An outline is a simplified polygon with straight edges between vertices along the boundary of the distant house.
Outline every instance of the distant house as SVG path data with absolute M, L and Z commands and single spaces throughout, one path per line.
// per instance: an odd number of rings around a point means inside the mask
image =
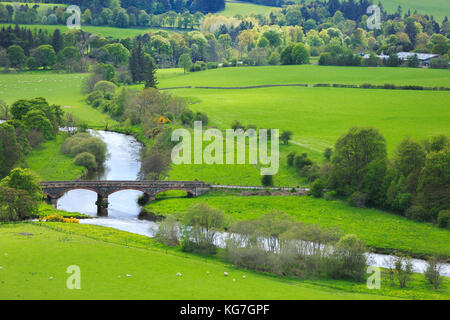
M 428 66 L 430 63 L 430 61 L 431 59 L 439 57 L 439 55 L 437 54 L 420 53 L 410 52 L 400 52 L 396 55 L 403 61 L 407 61 L 408 58 L 417 55 L 418 58 L 422 65 Z
M 421 63 L 421 64 L 425 66 L 429 66 L 430 62 L 431 59 L 439 57 L 439 55 L 437 54 L 420 53 L 410 52 L 398 52 L 397 55 L 401 61 L 406 62 L 408 58 L 417 55 L 418 59 Z M 389 58 L 389 56 L 382 53 L 381 55 L 376 56 L 380 59 L 385 60 Z M 368 54 L 362 55 L 363 59 L 367 59 L 371 56 Z

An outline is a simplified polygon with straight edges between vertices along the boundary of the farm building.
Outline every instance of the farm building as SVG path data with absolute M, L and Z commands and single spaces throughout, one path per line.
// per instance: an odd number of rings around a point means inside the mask
M 420 62 L 424 65 L 429 65 L 431 59 L 436 58 L 440 55 L 436 54 L 421 53 L 407 52 L 400 52 L 396 55 L 403 61 L 405 61 L 410 57 L 417 55 L 418 58 Z
M 422 65 L 427 66 L 430 64 L 431 59 L 439 57 L 439 55 L 437 54 L 420 53 L 410 52 L 401 52 L 397 53 L 398 58 L 404 62 L 410 57 L 417 55 L 418 58 Z M 382 53 L 381 55 L 376 56 L 380 59 L 385 60 L 389 58 L 389 56 Z M 367 59 L 371 56 L 369 54 L 365 54 L 361 56 L 365 59 Z

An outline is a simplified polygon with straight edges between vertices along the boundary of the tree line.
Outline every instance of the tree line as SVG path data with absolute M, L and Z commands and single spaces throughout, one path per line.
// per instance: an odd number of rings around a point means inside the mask
M 308 178 L 312 184 L 311 191 L 314 196 L 329 198 L 340 197 L 346 199 L 352 206 L 363 207 L 370 206 L 394 211 L 410 219 L 433 222 L 444 228 L 450 227 L 449 221 L 450 197 L 448 190 L 450 190 L 449 168 L 450 160 L 450 139 L 445 135 L 438 135 L 424 141 L 419 142 L 411 138 L 406 138 L 399 144 L 392 159 L 387 158 L 386 141 L 379 131 L 370 127 L 354 127 L 338 139 L 333 149 L 329 148 L 324 151 L 325 162 L 320 165 L 309 159 L 307 153 L 299 154 L 292 152 L 287 156 L 287 165 L 297 169 L 298 174 Z

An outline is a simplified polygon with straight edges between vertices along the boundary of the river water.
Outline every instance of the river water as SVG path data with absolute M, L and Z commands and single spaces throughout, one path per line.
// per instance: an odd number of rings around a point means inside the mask
M 97 196 L 94 192 L 86 190 L 71 190 L 58 200 L 57 208 L 63 210 L 71 212 L 79 212 L 93 216 L 93 219 L 81 219 L 80 222 L 86 224 L 100 225 L 147 236 L 152 238 L 158 227 L 157 223 L 145 220 L 137 219 L 141 209 L 137 203 L 137 199 L 142 193 L 138 191 L 120 191 L 109 196 L 109 200 L 108 217 L 96 218 L 97 208 L 95 204 Z M 142 146 L 134 137 L 112 132 L 98 131 L 91 131 L 91 133 L 99 137 L 106 143 L 108 155 L 103 170 L 83 178 L 90 180 L 138 180 L 141 165 L 140 158 L 140 153 Z M 373 265 L 381 267 L 388 267 L 388 263 L 389 255 L 369 253 L 369 257 Z M 425 268 L 425 261 L 417 259 L 413 260 L 415 272 L 423 272 Z M 450 277 L 450 264 L 444 264 L 441 274 Z M 227 235 L 224 233 L 219 235 L 219 239 L 223 238 Z M 223 241 L 219 241 L 218 245 L 223 247 Z

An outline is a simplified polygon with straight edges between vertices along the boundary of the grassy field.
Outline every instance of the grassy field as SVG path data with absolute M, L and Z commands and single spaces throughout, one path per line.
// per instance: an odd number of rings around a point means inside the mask
M 160 84 L 160 88 L 186 86 L 222 86 L 226 87 L 262 85 L 271 84 L 292 84 L 305 83 L 309 84 L 322 83 L 334 83 L 357 84 L 369 83 L 374 84 L 381 84 L 390 83 L 400 85 L 408 85 L 443 86 L 450 87 L 450 70 L 440 69 L 407 68 L 405 67 L 396 68 L 380 67 L 375 68 L 361 67 L 321 66 L 315 65 L 299 65 L 297 66 L 271 66 L 222 68 L 191 73 L 184 75 L 180 73 L 178 77 L 172 77 L 168 79 L 161 79 Z
M 118 39 L 133 37 L 144 34 L 151 31 L 152 32 L 164 31 L 169 33 L 174 32 L 178 32 L 178 29 L 158 28 L 123 28 L 100 26 L 81 26 L 82 30 L 90 33 L 97 34 L 101 35 L 105 37 L 112 37 Z M 54 32 L 54 30 L 59 29 L 63 32 L 68 30 L 65 25 L 55 25 L 21 24 L 20 26 L 29 28 L 32 30 L 40 30 L 38 29 L 47 30 L 50 32 Z M 7 27 L 11 24 L 14 28 L 14 24 L 4 23 L 0 23 L 0 28 L 3 26 Z
M 219 89 L 185 89 L 167 90 L 174 94 L 184 97 L 191 103 L 190 108 L 196 111 L 206 112 L 209 117 L 210 125 L 223 129 L 230 128 L 233 121 L 238 119 L 245 125 L 253 124 L 260 128 L 274 128 L 293 131 L 293 145 L 289 147 L 281 146 L 281 167 L 279 175 L 275 177 L 276 184 L 287 186 L 304 185 L 304 181 L 298 178 L 294 172 L 287 168 L 285 158 L 288 151 L 308 152 L 314 160 L 322 160 L 321 152 L 327 147 L 332 147 L 339 136 L 343 135 L 351 126 L 372 126 L 380 130 L 387 140 L 388 152 L 392 155 L 396 147 L 404 137 L 409 136 L 421 140 L 437 134 L 450 132 L 450 126 L 447 120 L 450 116 L 446 101 L 450 98 L 450 92 L 391 90 L 287 87 L 273 87 L 269 88 L 225 90 Z M 245 86 L 271 84 L 314 83 L 374 83 L 417 84 L 431 86 L 450 86 L 449 70 L 412 69 L 408 68 L 363 68 L 327 67 L 307 65 L 305 66 L 291 66 L 228 68 L 185 74 L 180 69 L 164 70 L 165 77 L 160 79 L 160 87 L 201 86 Z M 214 183 L 252 185 L 260 185 L 259 169 L 251 166 L 201 165 L 181 165 L 173 167 L 168 176 L 172 179 L 197 179 Z M 425 114 L 422 106 L 428 106 Z
M 425 14 L 432 15 L 437 21 L 441 22 L 445 16 L 449 16 L 450 9 L 450 5 L 449 1 L 445 0 L 430 0 L 426 1 L 418 0 L 381 0 L 377 1 L 373 1 L 374 4 L 382 3 L 384 9 L 390 14 L 395 13 L 399 5 L 402 7 L 402 15 L 406 14 L 409 8 L 413 14 L 417 10 L 421 14 Z M 294 2 L 301 2 L 301 0 L 291 0 Z M 306 2 L 310 2 L 313 0 L 306 0 Z
M 408 135 L 419 140 L 437 134 L 450 132 L 448 101 L 450 97 L 450 92 L 354 89 L 320 88 L 284 87 L 282 88 L 270 88 L 239 90 L 187 89 L 172 90 L 176 94 L 197 102 L 190 107 L 196 111 L 206 112 L 210 119 L 210 123 L 221 128 L 230 128 L 233 121 L 238 119 L 245 125 L 252 124 L 262 128 L 275 128 L 282 130 L 291 130 L 294 134 L 292 140 L 314 153 L 322 152 L 326 147 L 332 147 L 337 139 L 353 126 L 372 126 L 380 130 L 387 140 L 388 152 L 392 154 L 399 142 Z M 423 106 L 426 106 L 426 113 Z
M 237 1 L 226 1 L 226 6 L 225 10 L 217 13 L 217 14 L 229 17 L 232 17 L 236 15 L 247 16 L 251 13 L 263 14 L 264 15 L 269 14 L 274 7 L 254 4 L 252 3 L 248 3 Z
M 198 202 L 205 202 L 213 207 L 220 208 L 229 217 L 230 221 L 255 219 L 266 213 L 276 210 L 289 214 L 301 222 L 316 224 L 323 227 L 337 227 L 345 233 L 351 233 L 355 234 L 371 246 L 388 252 L 395 248 L 418 256 L 436 253 L 440 253 L 450 257 L 450 231 L 441 229 L 427 223 L 416 222 L 397 215 L 373 209 L 366 209 L 354 208 L 341 201 L 330 201 L 303 196 L 240 196 L 221 193 L 214 193 L 210 195 L 206 195 L 196 198 L 175 198 L 152 202 L 146 206 L 146 211 L 161 215 L 172 214 L 182 218 L 188 206 Z
M 8 103 L 12 103 L 19 99 L 26 98 L 43 97 L 47 99 L 49 103 L 62 105 L 64 111 L 72 113 L 78 118 L 86 122 L 91 125 L 102 125 L 107 121 L 108 116 L 88 106 L 84 101 L 84 97 L 81 91 L 82 80 L 89 74 L 56 74 L 50 71 L 38 71 L 36 72 L 26 72 L 14 74 L 0 74 L 0 97 Z
M 327 283 L 320 285 L 243 270 L 232 267 L 215 259 L 207 259 L 164 248 L 145 237 L 102 227 L 72 224 L 46 223 L 59 231 L 37 225 L 22 223 L 20 224 L 0 224 L 0 267 L 0 299 L 382 299 L 386 297 L 350 291 L 364 290 L 364 285 L 341 283 L 342 290 L 327 287 Z M 66 272 L 69 265 L 79 265 L 81 272 L 81 290 L 67 290 L 66 281 L 69 276 Z M 226 270 L 231 277 L 223 277 Z M 441 295 L 428 291 L 428 294 Z M 183 276 L 177 277 L 179 271 Z
M 61 146 L 64 141 L 64 136 L 60 133 L 54 141 L 47 141 L 38 148 L 31 151 L 31 152 L 25 159 L 26 165 L 32 170 L 39 175 L 40 179 L 46 181 L 52 181 L 73 180 L 78 178 L 85 173 L 85 168 L 78 166 L 73 163 L 73 157 L 69 155 L 63 154 L 60 151 Z
M 0 2 L 0 4 L 7 5 L 12 5 L 16 4 L 21 5 L 29 5 L 27 6 L 31 8 L 35 5 L 37 5 L 41 7 L 49 7 L 53 8 L 54 6 L 61 7 L 67 7 L 67 5 L 65 4 L 44 3 L 42 3 L 24 2 Z

